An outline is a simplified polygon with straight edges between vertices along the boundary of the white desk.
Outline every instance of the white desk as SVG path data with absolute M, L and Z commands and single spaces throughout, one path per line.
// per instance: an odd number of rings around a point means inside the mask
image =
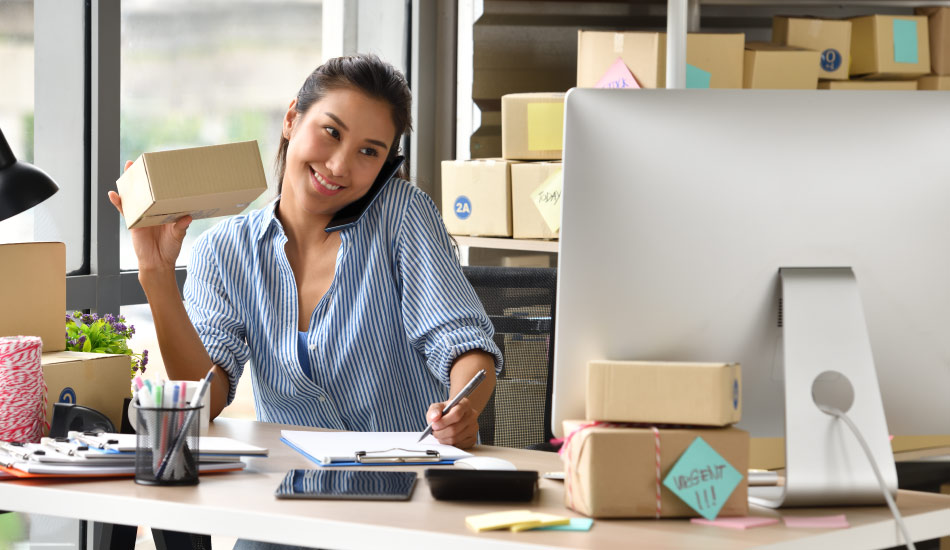
M 251 459 L 245 472 L 202 476 L 198 486 L 170 488 L 136 485 L 132 479 L 63 481 L 0 481 L 0 508 L 18 511 L 129 525 L 147 525 L 157 528 L 326 548 L 501 548 L 628 548 L 633 544 L 645 548 L 678 548 L 731 549 L 756 547 L 771 548 L 878 548 L 898 545 L 898 531 L 886 507 L 771 511 L 753 508 L 752 515 L 826 515 L 845 512 L 852 527 L 845 530 L 793 530 L 777 525 L 743 531 L 693 525 L 684 520 L 596 520 L 591 532 L 503 532 L 471 533 L 464 525 L 464 518 L 473 513 L 519 508 L 574 515 L 563 507 L 563 484 L 541 479 L 539 493 L 534 502 L 501 504 L 441 502 L 433 499 L 421 474 L 425 467 L 386 467 L 420 471 L 420 478 L 410 502 L 312 501 L 276 500 L 272 493 L 288 469 L 314 467 L 309 461 L 279 441 L 280 425 L 219 418 L 212 426 L 212 434 L 231 437 L 270 448 L 270 457 Z M 913 537 L 920 541 L 950 534 L 950 496 L 901 491 L 897 500 Z M 523 469 L 561 470 L 557 454 L 486 447 L 476 450 L 511 460 Z

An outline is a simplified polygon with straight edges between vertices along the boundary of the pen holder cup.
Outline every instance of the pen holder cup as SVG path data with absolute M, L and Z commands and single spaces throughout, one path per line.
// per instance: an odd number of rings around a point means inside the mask
M 153 408 L 134 406 L 137 425 L 135 463 L 135 481 L 140 484 L 170 486 L 194 485 L 199 482 L 199 443 L 200 425 L 198 418 L 203 406 L 199 405 L 194 407 L 172 408 Z

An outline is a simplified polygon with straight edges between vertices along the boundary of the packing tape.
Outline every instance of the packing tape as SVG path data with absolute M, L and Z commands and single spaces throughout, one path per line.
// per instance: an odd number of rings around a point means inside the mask
M 614 33 L 613 45 L 614 53 L 618 54 L 622 53 L 624 45 L 624 34 L 619 32 Z

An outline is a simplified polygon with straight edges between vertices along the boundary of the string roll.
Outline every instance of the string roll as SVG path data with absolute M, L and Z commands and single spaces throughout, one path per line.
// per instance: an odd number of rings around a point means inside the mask
M 41 363 L 42 339 L 34 336 L 17 336 L 15 337 L 0 337 L 0 440 L 11 442 L 38 442 L 48 426 L 46 417 L 47 401 L 47 391 Z

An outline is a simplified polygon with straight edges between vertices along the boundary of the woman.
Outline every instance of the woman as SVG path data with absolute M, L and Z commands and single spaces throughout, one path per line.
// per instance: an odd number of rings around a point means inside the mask
M 324 231 L 334 214 L 366 194 L 386 160 L 395 157 L 402 135 L 411 129 L 411 95 L 403 75 L 371 54 L 331 59 L 311 74 L 285 113 L 277 162 L 279 197 L 263 209 L 225 220 L 202 235 L 194 245 L 182 302 L 173 272 L 190 217 L 165 225 L 131 230 L 141 283 L 149 302 L 168 376 L 175 379 L 199 379 L 214 365 L 211 399 L 212 419 L 232 400 L 245 364 L 249 358 L 258 420 L 357 431 L 421 431 L 429 420 L 440 443 L 467 448 L 477 443 L 477 417 L 491 395 L 502 358 L 492 339 L 494 329 L 460 269 L 438 211 L 427 195 L 402 179 L 393 178 L 356 224 L 338 231 Z M 443 404 L 483 368 L 488 375 L 477 390 L 441 418 Z M 110 191 L 110 201 L 121 211 L 121 197 Z

